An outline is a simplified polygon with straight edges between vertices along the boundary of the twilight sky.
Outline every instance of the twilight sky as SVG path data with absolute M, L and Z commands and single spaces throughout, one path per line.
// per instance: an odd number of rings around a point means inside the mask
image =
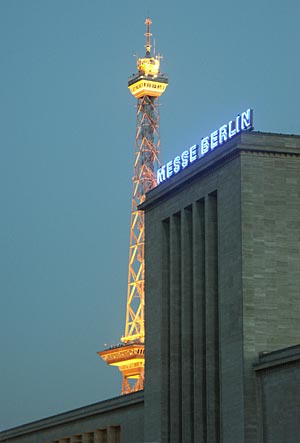
M 249 107 L 254 108 L 254 128 L 259 131 L 300 134 L 299 104 L 300 100 L 299 74 L 300 4 L 299 0 L 254 0 L 245 3 L 237 0 L 186 1 L 154 0 L 150 2 L 95 0 L 0 0 L 0 209 L 0 430 L 120 395 L 121 377 L 117 369 L 110 368 L 95 354 L 106 344 L 117 344 L 124 331 L 132 174 L 135 132 L 135 101 L 127 89 L 127 79 L 136 69 L 134 54 L 144 55 L 144 21 L 148 13 L 153 21 L 152 31 L 158 52 L 163 54 L 162 71 L 169 74 L 169 86 L 161 101 L 161 158 L 164 163 Z

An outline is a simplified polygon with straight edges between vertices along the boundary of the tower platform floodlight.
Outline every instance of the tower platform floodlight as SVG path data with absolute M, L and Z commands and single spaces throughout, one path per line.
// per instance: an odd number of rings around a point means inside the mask
M 160 165 L 159 155 L 160 151 L 159 120 L 159 98 L 165 91 L 168 85 L 168 77 L 160 72 L 160 56 L 151 54 L 151 34 L 150 29 L 152 22 L 148 17 L 145 22 L 146 28 L 146 42 L 145 46 L 146 52 L 144 58 L 137 58 L 137 73 L 128 79 L 128 87 L 131 93 L 137 100 L 135 149 L 133 181 L 133 190 L 131 208 L 130 241 L 129 252 L 128 279 L 126 311 L 125 332 L 121 338 L 122 344 L 105 350 L 98 353 L 106 363 L 112 366 L 118 366 L 123 378 L 122 387 L 122 395 L 144 389 L 144 344 L 145 338 L 144 315 L 145 296 L 144 281 L 144 215 L 142 211 L 138 210 L 138 206 L 144 201 L 146 192 L 156 186 L 156 171 Z

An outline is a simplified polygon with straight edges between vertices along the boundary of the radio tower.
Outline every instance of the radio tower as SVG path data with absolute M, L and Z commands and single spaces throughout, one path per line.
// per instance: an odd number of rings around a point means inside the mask
M 164 92 L 168 84 L 168 80 L 166 76 L 160 73 L 160 61 L 161 57 L 151 53 L 151 36 L 150 27 L 152 23 L 149 17 L 145 20 L 146 30 L 145 58 L 137 58 L 137 73 L 128 79 L 128 88 L 137 101 L 135 152 L 131 217 L 129 259 L 125 333 L 121 339 L 122 344 L 98 353 L 106 363 L 112 366 L 118 366 L 123 376 L 122 389 L 122 395 L 144 389 L 144 342 L 145 338 L 144 317 L 145 293 L 144 288 L 144 213 L 138 210 L 138 205 L 144 201 L 146 192 L 156 186 L 156 178 L 155 173 L 160 164 L 158 157 L 160 144 L 159 129 L 159 106 L 158 99 Z

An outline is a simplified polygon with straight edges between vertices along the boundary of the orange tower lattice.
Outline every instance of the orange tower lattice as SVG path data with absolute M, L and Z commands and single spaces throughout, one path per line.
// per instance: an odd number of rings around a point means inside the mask
M 143 389 L 144 385 L 144 342 L 145 338 L 144 319 L 144 306 L 145 302 L 144 283 L 144 213 L 138 210 L 138 206 L 144 201 L 146 192 L 156 186 L 156 178 L 155 173 L 160 164 L 158 156 L 160 144 L 159 129 L 159 107 L 158 98 L 165 90 L 168 84 L 167 77 L 160 73 L 160 56 L 151 55 L 151 35 L 150 28 L 152 21 L 148 17 L 145 22 L 146 26 L 146 52 L 145 57 L 136 59 L 138 72 L 129 79 L 128 88 L 137 100 L 136 126 L 135 155 L 133 181 L 133 192 L 131 210 L 130 240 L 126 313 L 125 335 L 120 339 L 124 344 L 99 352 L 99 354 L 109 365 L 118 366 L 123 375 L 122 390 L 122 395 Z

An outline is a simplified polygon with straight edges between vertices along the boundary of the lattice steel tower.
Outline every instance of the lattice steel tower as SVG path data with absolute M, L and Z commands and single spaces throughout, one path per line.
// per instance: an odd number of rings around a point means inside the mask
M 145 58 L 137 58 L 137 73 L 129 78 L 128 85 L 129 90 L 137 99 L 135 151 L 131 215 L 129 259 L 125 333 L 121 340 L 124 344 L 99 352 L 99 355 L 110 365 L 119 367 L 123 377 L 122 394 L 125 394 L 143 389 L 144 385 L 144 341 L 145 337 L 144 320 L 144 305 L 145 301 L 144 286 L 144 213 L 138 210 L 138 205 L 144 201 L 146 192 L 153 188 L 156 184 L 156 177 L 155 173 L 160 163 L 158 158 L 160 145 L 159 128 L 159 106 L 158 99 L 164 92 L 168 84 L 168 80 L 166 76 L 160 73 L 160 55 L 151 55 L 151 36 L 150 27 L 152 23 L 149 17 L 145 20 L 146 30 L 146 51 Z

